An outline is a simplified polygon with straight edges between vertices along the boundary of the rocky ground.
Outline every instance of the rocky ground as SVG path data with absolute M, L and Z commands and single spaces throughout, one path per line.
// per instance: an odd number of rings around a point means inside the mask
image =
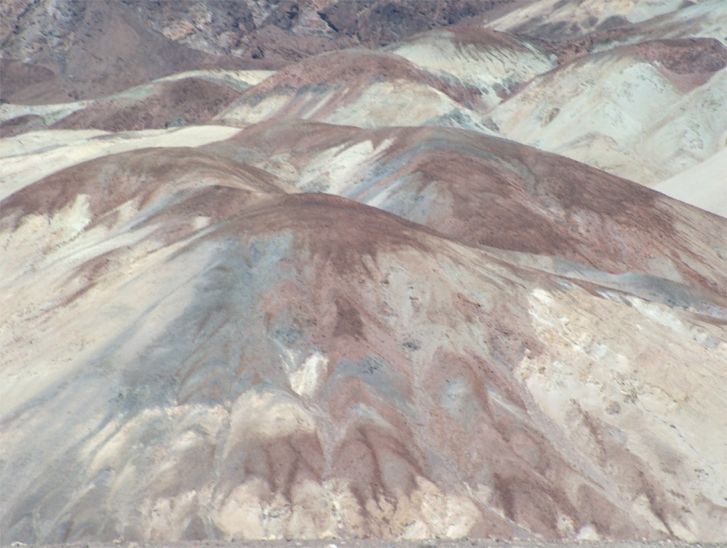
M 0 543 L 150 543 L 156 545 L 268 541 L 293 547 L 298 539 L 365 538 L 335 544 L 474 544 L 612 546 L 723 542 L 727 539 L 727 226 L 724 178 L 727 10 L 721 1 L 592 2 L 194 2 L 4 2 L 0 144 Z

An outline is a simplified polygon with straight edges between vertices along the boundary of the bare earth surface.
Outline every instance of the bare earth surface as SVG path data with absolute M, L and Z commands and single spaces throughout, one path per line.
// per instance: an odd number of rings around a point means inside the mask
M 727 131 L 727 4 L 720 1 L 463 1 L 85 2 L 3 2 L 0 22 L 0 544 L 187 546 L 313 546 L 422 545 L 541 546 L 680 546 L 727 542 Z

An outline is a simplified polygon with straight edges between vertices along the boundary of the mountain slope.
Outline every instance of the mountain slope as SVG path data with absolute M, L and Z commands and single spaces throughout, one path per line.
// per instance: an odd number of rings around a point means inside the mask
M 716 1 L 344 0 L 175 2 L 10 0 L 0 4 L 0 100 L 0 151 L 0 543 L 224 543 L 249 540 L 362 539 L 369 541 L 543 543 L 726 542 L 727 538 L 727 217 L 723 216 L 726 70 L 723 2 Z
M 727 130 L 727 121 L 723 107 L 727 74 L 727 48 L 714 39 L 697 40 L 666 40 L 616 48 L 600 53 L 584 56 L 534 80 L 522 91 L 491 113 L 492 119 L 504 136 L 562 154 L 647 185 L 652 185 L 714 154 L 723 144 L 722 136 Z
M 389 51 L 407 59 L 420 68 L 445 79 L 455 81 L 466 87 L 478 89 L 482 95 L 479 110 L 486 111 L 517 91 L 519 87 L 536 76 L 548 71 L 555 66 L 553 58 L 533 44 L 504 33 L 497 33 L 479 26 L 467 26 L 461 25 L 442 30 L 419 34 L 390 48 Z
M 251 163 L 274 174 L 303 191 L 323 191 L 363 202 L 432 228 L 449 237 L 473 246 L 484 246 L 560 257 L 584 263 L 609 272 L 639 271 L 683 283 L 698 285 L 723 294 L 727 283 L 720 268 L 702 268 L 707 265 L 721 264 L 725 238 L 723 221 L 672 201 L 653 191 L 564 158 L 501 139 L 452 128 L 400 128 L 369 130 L 297 122 L 254 126 L 230 138 L 206 145 L 203 149 L 233 160 Z M 685 265 L 704 265 L 693 270 Z
M 545 0 L 530 3 L 490 22 L 490 26 L 497 29 L 535 37 L 546 38 L 557 41 L 570 40 L 600 29 L 609 28 L 656 20 L 673 14 L 692 4 L 678 0 L 621 0 L 604 4 L 598 0 Z
M 429 228 L 343 198 L 317 194 L 286 194 L 293 187 L 240 160 L 251 150 L 246 134 L 206 150 L 159 148 L 113 154 L 67 168 L 28 185 L 0 201 L 0 232 L 4 241 L 2 401 L 2 478 L 7 500 L 0 518 L 5 540 L 64 542 L 81 540 L 316 537 L 342 534 L 392 538 L 481 536 L 722 539 L 726 510 L 721 499 L 727 477 L 720 403 L 725 384 L 727 302 L 707 281 L 686 277 L 682 286 L 635 272 L 627 257 L 601 251 L 624 270 L 620 276 L 575 263 L 476 244 L 435 216 Z M 527 180 L 522 164 L 539 171 L 558 159 L 517 145 L 452 130 L 427 129 L 376 136 L 403 154 L 401 184 L 426 196 L 406 175 L 441 163 L 436 149 L 471 147 L 471 156 L 512 165 Z M 727 223 L 662 198 L 675 226 L 655 253 L 671 259 L 676 270 L 724 273 L 724 258 L 686 253 L 677 242 L 688 236 L 692 249 L 708 253 Z M 601 215 L 616 227 L 627 221 L 608 206 L 622 203 L 608 188 L 654 193 L 604 175 Z M 494 215 L 517 215 L 514 231 L 533 213 L 516 209 L 519 181 L 511 179 L 514 192 L 488 204 Z M 568 161 L 563 167 L 587 186 L 595 171 Z M 548 196 L 552 182 L 540 171 L 532 189 Z M 472 195 L 501 183 L 485 180 L 468 183 Z M 65 417 L 62 431 L 44 426 L 57 416 Z M 558 227 L 556 212 L 543 215 L 544 226 Z M 240 149 L 238 157 L 221 160 L 224 147 Z M 406 153 L 406 143 L 419 143 L 419 154 Z M 266 135 L 283 148 L 280 135 Z
M 216 118 L 219 122 L 243 126 L 267 120 L 304 119 L 367 127 L 431 124 L 454 124 L 475 127 L 487 131 L 475 110 L 480 94 L 478 90 L 430 74 L 398 55 L 360 50 L 344 50 L 313 57 L 289 66 L 244 92 L 242 96 Z
M 176 72 L 200 68 L 278 68 L 322 52 L 357 46 L 375 47 L 401 40 L 415 33 L 452 24 L 468 18 L 498 13 L 517 3 L 512 0 L 287 0 L 268 2 L 253 0 L 207 0 L 203 2 L 167 2 L 124 0 L 4 0 L 0 10 L 0 70 L 8 77 L 0 89 L 0 100 L 35 104 L 92 98 L 113 93 Z

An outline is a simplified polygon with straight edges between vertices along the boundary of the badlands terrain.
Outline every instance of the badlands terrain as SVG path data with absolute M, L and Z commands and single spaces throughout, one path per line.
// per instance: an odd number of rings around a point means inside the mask
M 725 543 L 727 537 L 727 3 L 723 0 L 304 0 L 298 1 L 4 0 L 0 7 L 0 543 L 171 543 L 311 540 L 438 541 Z

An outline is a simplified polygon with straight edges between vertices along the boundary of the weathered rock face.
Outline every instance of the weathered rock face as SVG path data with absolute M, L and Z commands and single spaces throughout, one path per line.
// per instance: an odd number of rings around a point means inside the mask
M 610 12 L 597 2 L 350 2 L 7 2 L 0 18 L 4 77 L 0 127 L 0 543 L 215 540 L 357 537 L 380 539 L 484 538 L 727 541 L 727 219 L 678 201 L 615 174 L 677 175 L 658 186 L 720 213 L 725 49 L 719 38 L 723 12 L 666 1 L 614 3 Z M 570 25 L 557 44 L 543 40 L 563 20 Z M 85 99 L 46 104 L 60 90 Z M 248 64 L 286 65 L 275 72 L 242 68 Z
M 455 24 L 461 21 L 477 18 L 482 16 L 491 17 L 499 12 L 511 9 L 517 3 L 510 0 L 487 0 L 483 1 L 463 0 L 426 0 L 422 2 L 379 0 L 372 2 L 361 0 L 345 0 L 331 3 L 318 13 L 334 32 L 357 38 L 362 44 L 370 46 L 381 46 L 400 41 L 415 33 Z
M 381 0 L 362 2 L 355 0 L 306 0 L 266 2 L 251 0 L 211 0 L 204 2 L 174 2 L 118 0 L 6 0 L 0 8 L 0 68 L 5 76 L 0 96 L 5 101 L 36 103 L 68 101 L 108 94 L 176 72 L 204 67 L 249 68 L 275 68 L 317 53 L 354 46 L 377 46 L 401 40 L 416 32 L 453 24 L 467 18 L 499 12 L 513 4 L 513 0 Z
M 39 2 L 16 2 L 4 3 L 4 9 L 11 12 L 6 21 L 14 21 L 15 25 L 6 27 L 0 39 L 2 46 L 2 69 L 4 74 L 1 98 L 6 101 L 26 103 L 48 103 L 84 99 L 114 92 L 164 75 L 189 69 L 229 64 L 227 60 L 173 42 L 149 27 L 149 19 L 133 6 L 120 2 L 103 0 L 88 2 L 65 1 L 53 2 L 44 0 Z M 153 3 L 142 3 L 146 8 L 153 12 Z

